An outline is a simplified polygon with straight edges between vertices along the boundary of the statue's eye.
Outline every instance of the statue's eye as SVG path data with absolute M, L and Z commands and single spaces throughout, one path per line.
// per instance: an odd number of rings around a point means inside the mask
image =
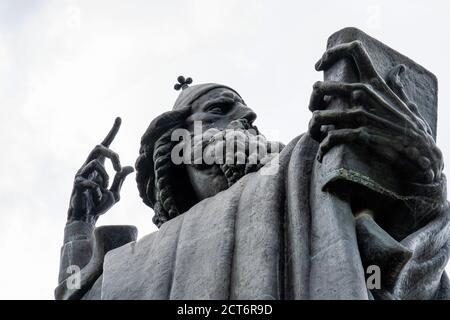
M 214 104 L 210 106 L 207 110 L 208 112 L 218 114 L 222 114 L 226 113 L 228 108 L 228 104 L 224 103 L 220 103 L 218 104 Z

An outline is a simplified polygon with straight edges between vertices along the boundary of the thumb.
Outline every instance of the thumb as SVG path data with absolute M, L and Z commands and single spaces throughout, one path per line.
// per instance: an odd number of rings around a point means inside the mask
M 121 171 L 117 172 L 115 176 L 112 184 L 110 188 L 110 190 L 113 194 L 114 198 L 116 202 L 120 200 L 120 191 L 123 183 L 125 179 L 130 173 L 134 172 L 134 168 L 130 166 L 126 166 L 121 169 Z

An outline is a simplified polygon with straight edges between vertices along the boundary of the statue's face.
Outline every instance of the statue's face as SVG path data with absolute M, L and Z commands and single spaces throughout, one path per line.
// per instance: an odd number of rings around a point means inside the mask
M 206 131 L 213 128 L 221 131 L 227 129 L 232 122 L 237 120 L 246 119 L 250 126 L 256 118 L 256 114 L 244 104 L 243 100 L 234 92 L 225 88 L 216 88 L 204 94 L 192 103 L 192 114 L 186 120 L 186 129 L 195 134 L 194 129 L 195 122 L 201 122 L 202 132 Z M 219 192 L 228 188 L 228 184 L 227 180 L 217 165 L 199 169 L 192 166 L 186 166 L 190 182 L 199 201 L 200 200 L 213 196 Z
M 186 120 L 187 129 L 193 132 L 194 122 L 201 120 L 203 132 L 211 128 L 215 128 L 221 130 L 225 129 L 232 121 L 240 119 L 246 119 L 251 124 L 256 118 L 256 114 L 251 109 L 246 106 L 241 98 L 237 94 L 230 90 L 225 88 L 216 88 L 204 94 L 192 103 L 192 114 Z

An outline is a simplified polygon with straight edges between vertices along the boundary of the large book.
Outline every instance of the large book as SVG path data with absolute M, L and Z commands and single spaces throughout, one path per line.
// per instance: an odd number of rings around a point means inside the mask
M 369 190 L 392 199 L 397 199 L 406 196 L 407 191 L 403 182 L 405 178 L 400 176 L 398 171 L 385 161 L 372 153 L 369 149 L 357 144 L 344 144 L 333 147 L 324 157 L 321 164 L 324 174 L 322 178 L 323 184 L 323 189 L 334 192 L 353 192 L 357 190 Z M 361 31 L 355 28 L 347 28 L 334 33 L 328 40 L 327 49 L 339 44 L 347 43 L 357 40 L 361 41 L 369 55 L 378 73 L 385 79 L 390 71 L 397 65 L 402 64 L 406 66 L 406 70 L 403 75 L 402 82 L 406 93 L 411 101 L 415 102 L 421 114 L 431 127 L 434 139 L 436 139 L 437 113 L 437 79 L 433 74 L 415 62 Z M 324 80 L 339 81 L 354 83 L 361 82 L 353 58 L 342 58 L 324 72 Z M 346 98 L 332 99 L 328 109 L 347 109 L 351 103 Z

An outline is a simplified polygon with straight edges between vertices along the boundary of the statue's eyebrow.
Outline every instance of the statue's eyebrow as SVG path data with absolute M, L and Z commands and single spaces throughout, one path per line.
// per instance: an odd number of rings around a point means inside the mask
M 222 95 L 218 97 L 207 101 L 205 103 L 202 107 L 204 108 L 202 109 L 206 109 L 211 106 L 218 103 L 233 103 L 237 100 L 235 98 L 227 97 Z
M 241 100 L 237 94 L 235 93 L 230 91 L 226 91 L 221 94 L 222 97 L 234 99 L 232 100 L 236 101 L 240 101 Z
M 223 97 L 228 99 L 232 99 L 234 101 L 232 102 L 237 102 L 241 103 L 245 105 L 245 103 L 243 99 L 236 93 L 231 91 L 227 91 L 220 94 L 220 97 Z

